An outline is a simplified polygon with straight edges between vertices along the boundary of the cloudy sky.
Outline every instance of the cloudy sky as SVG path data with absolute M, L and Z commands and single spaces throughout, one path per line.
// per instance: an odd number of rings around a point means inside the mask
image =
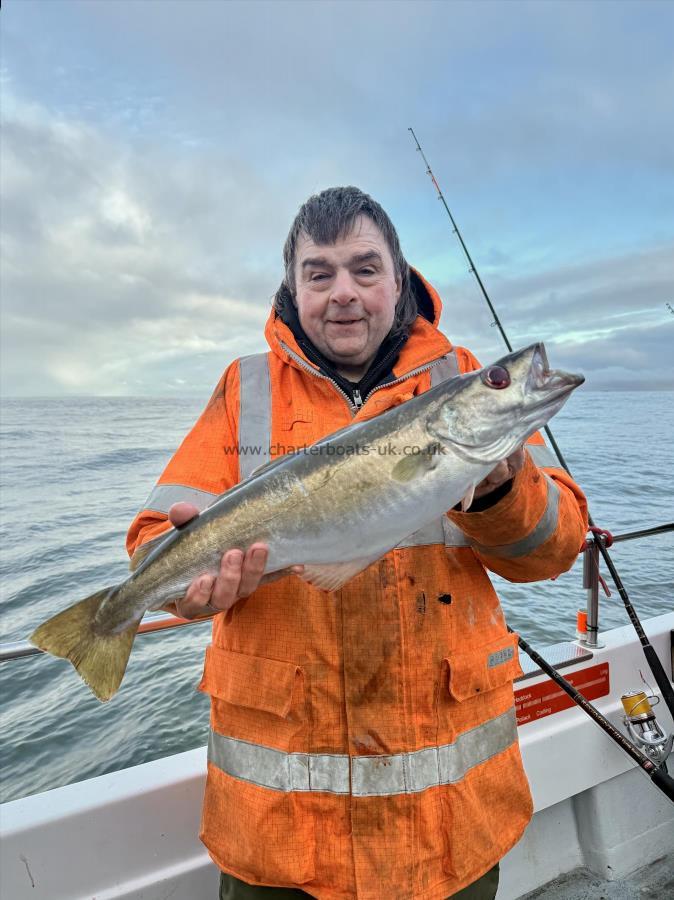
M 454 341 L 469 346 L 486 362 L 504 349 L 406 128 L 414 126 L 514 346 L 544 338 L 552 364 L 584 372 L 593 388 L 674 387 L 674 2 L 330 2 L 221 2 L 214 0 L 4 0 L 0 17 L 2 45 L 2 394 L 207 395 L 231 358 L 264 348 L 262 329 L 281 274 L 281 247 L 296 209 L 310 193 L 335 184 L 354 183 L 378 198 L 396 223 L 407 258 L 436 284 L 444 300 L 443 328 Z

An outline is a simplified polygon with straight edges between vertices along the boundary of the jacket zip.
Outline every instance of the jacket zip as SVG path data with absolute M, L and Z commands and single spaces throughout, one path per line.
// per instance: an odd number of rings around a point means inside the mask
M 357 413 L 358 408 L 351 400 L 344 390 L 332 379 L 328 376 L 318 371 L 290 348 L 281 340 L 278 341 L 283 350 L 306 371 L 318 378 L 327 380 L 345 400 L 353 416 Z
M 445 354 L 442 356 L 393 380 L 375 387 L 368 393 L 362 402 L 365 403 L 372 395 L 374 393 L 382 389 L 399 383 L 409 378 L 426 371 L 434 367 L 444 358 Z
M 354 390 L 354 403 L 336 382 L 328 376 L 318 371 L 304 360 L 281 340 L 279 340 L 280 345 L 288 355 L 292 358 L 305 370 L 316 377 L 329 381 L 340 395 L 344 397 L 351 412 L 354 416 L 364 404 L 375 392 L 387 387 L 400 383 L 409 378 L 433 368 L 446 354 L 391 381 L 374 388 L 362 399 L 359 390 Z

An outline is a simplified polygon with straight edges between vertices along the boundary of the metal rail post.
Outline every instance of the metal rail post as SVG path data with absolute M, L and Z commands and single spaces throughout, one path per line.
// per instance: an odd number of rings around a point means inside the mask
M 604 646 L 598 642 L 599 622 L 599 549 L 596 538 L 587 539 L 588 548 L 584 551 L 583 566 L 583 586 L 586 590 L 587 596 L 587 637 L 580 642 L 590 648 L 596 648 Z

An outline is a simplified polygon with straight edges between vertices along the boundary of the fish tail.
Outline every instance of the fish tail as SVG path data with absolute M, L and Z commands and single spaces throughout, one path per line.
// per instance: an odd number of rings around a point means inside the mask
M 29 638 L 32 644 L 53 655 L 68 659 L 99 700 L 107 701 L 115 694 L 122 680 L 140 620 L 135 620 L 124 630 L 117 633 L 102 633 L 95 628 L 95 617 L 100 606 L 117 588 L 113 587 L 101 590 L 61 612 L 38 627 Z

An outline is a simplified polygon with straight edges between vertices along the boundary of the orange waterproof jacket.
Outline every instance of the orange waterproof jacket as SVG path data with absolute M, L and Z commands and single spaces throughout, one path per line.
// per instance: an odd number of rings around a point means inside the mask
M 212 698 L 208 772 L 201 836 L 218 867 L 249 883 L 294 887 L 325 899 L 400 900 L 445 898 L 482 876 L 517 842 L 531 817 L 532 805 L 517 740 L 511 680 L 520 674 L 516 637 L 509 634 L 486 568 L 519 583 L 547 579 L 567 570 L 574 562 L 587 527 L 584 496 L 536 435 L 529 442 L 526 462 L 508 494 L 484 512 L 449 512 L 441 523 L 419 532 L 337 591 L 327 594 L 292 576 L 263 587 L 214 620 L 201 686 Z M 203 508 L 240 479 L 260 462 L 242 438 L 267 434 L 273 456 L 310 444 L 355 420 L 345 395 L 304 358 L 291 332 L 273 312 L 265 329 L 271 352 L 231 363 L 201 417 L 173 457 L 128 534 L 128 552 L 167 529 L 167 507 L 183 498 Z M 419 316 L 394 368 L 395 381 L 373 391 L 354 417 L 368 419 L 427 390 L 443 360 L 463 372 L 480 367 L 468 350 L 452 346 L 437 328 L 441 301 L 427 284 L 435 321 Z

